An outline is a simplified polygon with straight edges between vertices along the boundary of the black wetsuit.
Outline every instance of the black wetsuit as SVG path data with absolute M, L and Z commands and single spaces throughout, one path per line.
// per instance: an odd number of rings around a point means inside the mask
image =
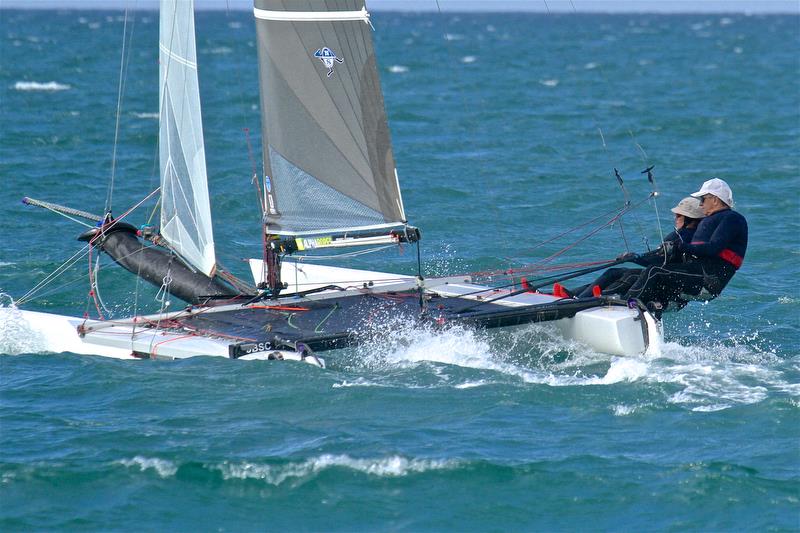
M 746 252 L 748 237 L 747 222 L 742 215 L 729 209 L 717 212 L 701 220 L 690 242 L 681 244 L 677 250 L 685 256 L 685 262 L 649 266 L 624 296 L 626 299 L 637 298 L 644 302 L 659 302 L 663 306 L 670 302 L 676 302 L 680 308 L 691 298 L 697 297 L 708 301 L 719 295 L 741 265 Z
M 592 290 L 595 285 L 599 286 L 603 294 L 625 294 L 636 282 L 645 270 L 640 268 L 613 267 L 608 269 L 593 282 L 575 290 L 575 294 L 580 297 L 587 297 L 592 296 Z M 677 249 L 682 243 L 690 243 L 697 228 L 682 228 L 669 234 L 664 238 L 664 242 L 672 242 Z M 664 264 L 664 255 L 660 249 L 640 255 L 630 261 L 644 267 Z M 671 261 L 684 261 L 676 255 Z

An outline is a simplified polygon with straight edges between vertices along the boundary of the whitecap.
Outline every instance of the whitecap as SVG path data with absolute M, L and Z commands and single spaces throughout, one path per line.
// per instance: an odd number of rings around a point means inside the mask
M 783 296 L 778 298 L 778 303 L 783 304 L 788 304 L 797 303 L 800 301 L 796 298 L 788 297 L 787 296 Z
M 159 118 L 159 114 L 154 112 L 134 112 L 133 114 L 136 118 L 147 119 L 157 119 Z
M 542 85 L 549 87 L 555 87 L 559 84 L 559 80 L 557 79 L 547 79 L 545 80 L 541 80 L 538 82 Z
M 477 59 L 476 56 L 469 55 L 461 58 L 461 62 L 465 64 L 470 64 L 476 62 Z
M 469 381 L 459 384 L 454 385 L 454 388 L 459 389 L 466 389 L 478 387 L 486 385 L 488 382 L 484 380 L 478 380 L 476 381 Z
M 446 460 L 411 459 L 396 455 L 373 459 L 358 459 L 345 455 L 325 454 L 300 462 L 278 465 L 271 465 L 246 462 L 242 463 L 233 463 L 227 462 L 213 467 L 221 472 L 224 479 L 258 479 L 272 485 L 279 485 L 290 479 L 300 479 L 309 477 L 332 468 L 344 468 L 372 476 L 381 477 L 401 477 L 416 473 L 453 468 L 458 465 L 458 461 Z
M 733 51 L 734 51 L 735 54 L 741 54 L 743 51 L 743 49 L 744 48 L 736 46 L 738 47 L 734 47 Z
M 594 62 L 589 62 L 584 65 L 584 69 L 588 70 L 592 70 L 597 68 L 599 65 L 598 63 Z
M 19 81 L 14 84 L 14 89 L 20 91 L 62 91 L 71 89 L 71 85 L 63 84 L 54 81 L 46 82 L 46 83 L 31 81 Z
M 232 51 L 233 50 L 229 47 L 223 46 L 219 46 L 221 47 L 216 47 L 209 50 L 209 53 L 213 55 L 226 55 L 231 53 Z
M 141 456 L 136 456 L 131 459 L 124 459 L 116 461 L 117 464 L 120 464 L 126 467 L 137 467 L 143 472 L 149 469 L 155 470 L 160 477 L 165 478 L 173 476 L 177 471 L 177 467 L 172 461 L 156 458 L 149 458 Z
M 407 66 L 399 65 L 393 65 L 388 68 L 388 72 L 395 73 L 404 73 L 408 72 L 409 68 Z
M 379 383 L 370 381 L 364 378 L 359 377 L 352 381 L 344 380 L 340 383 L 334 383 L 331 388 L 339 388 L 362 387 L 380 387 L 385 386 Z
M 630 406 L 622 404 L 618 404 L 613 406 L 612 411 L 615 416 L 627 416 L 634 413 L 636 410 L 636 406 Z

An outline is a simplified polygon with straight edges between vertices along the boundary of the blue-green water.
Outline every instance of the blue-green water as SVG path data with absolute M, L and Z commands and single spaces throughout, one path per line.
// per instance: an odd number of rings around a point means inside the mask
M 427 275 L 528 265 L 566 246 L 576 235 L 537 248 L 535 244 L 623 203 L 611 169 L 620 168 L 635 202 L 651 190 L 638 171 L 655 163 L 662 227 L 669 230 L 669 207 L 712 175 L 728 180 L 752 231 L 745 265 L 718 300 L 665 317 L 666 343 L 660 356 L 623 359 L 597 354 L 535 326 L 516 332 L 381 330 L 364 347 L 329 353 L 327 371 L 305 365 L 198 358 L 181 362 L 119 360 L 38 353 L 37 343 L 7 311 L 0 328 L 0 398 L 0 530 L 199 530 L 797 530 L 800 526 L 800 82 L 800 20 L 795 16 L 518 15 L 376 14 L 374 34 L 406 211 L 424 233 L 422 256 Z M 24 194 L 100 213 L 105 202 L 111 172 L 123 23 L 119 12 L 0 12 L 0 291 L 17 300 L 79 249 L 77 223 L 19 204 Z M 245 277 L 243 258 L 260 255 L 259 228 L 245 128 L 257 150 L 259 125 L 254 29 L 248 12 L 198 14 L 198 53 L 215 232 L 222 261 Z M 139 12 L 131 22 L 112 206 L 120 213 L 157 186 L 157 15 Z M 85 258 L 22 308 L 77 315 L 88 307 Z M 132 313 L 134 284 L 128 274 L 109 265 L 99 274 L 103 299 L 117 316 Z M 607 259 L 625 250 L 618 224 L 582 242 L 563 256 L 565 262 Z M 650 203 L 623 222 L 632 249 L 658 240 L 656 212 Z M 344 264 L 413 273 L 417 255 L 408 248 Z M 140 287 L 138 309 L 151 305 L 154 291 Z M 135 223 L 145 222 L 153 203 L 133 215 Z

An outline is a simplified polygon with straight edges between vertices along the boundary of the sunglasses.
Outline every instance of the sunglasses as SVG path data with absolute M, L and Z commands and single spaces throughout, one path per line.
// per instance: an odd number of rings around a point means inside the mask
M 700 205 L 702 205 L 705 201 L 710 200 L 713 198 L 713 195 L 705 195 L 700 198 Z

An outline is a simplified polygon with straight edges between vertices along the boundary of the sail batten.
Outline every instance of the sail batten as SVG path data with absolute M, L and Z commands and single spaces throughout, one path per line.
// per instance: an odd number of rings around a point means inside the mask
M 255 0 L 254 10 L 258 41 L 265 182 L 268 198 L 265 220 L 270 233 L 289 235 L 349 228 L 402 225 L 405 220 L 373 45 L 368 13 L 362 0 L 311 0 L 301 3 L 302 10 L 292 11 L 298 4 L 277 0 Z
M 171 248 L 192 267 L 209 276 L 213 274 L 216 264 L 208 189 L 197 67 L 193 0 L 160 0 L 159 73 L 160 98 L 159 107 L 159 153 L 162 190 L 160 234 Z

